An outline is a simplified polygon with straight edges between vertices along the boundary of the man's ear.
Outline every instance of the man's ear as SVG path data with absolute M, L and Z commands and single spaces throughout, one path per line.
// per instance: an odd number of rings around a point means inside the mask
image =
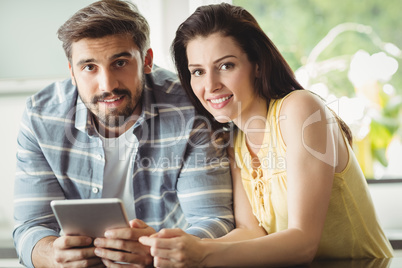
M 153 50 L 150 48 L 149 48 L 145 56 L 144 63 L 144 73 L 147 74 L 151 73 L 153 64 Z
M 71 62 L 68 62 L 69 72 L 70 70 L 71 81 L 74 86 L 76 86 L 74 75 L 72 67 L 70 63 Z

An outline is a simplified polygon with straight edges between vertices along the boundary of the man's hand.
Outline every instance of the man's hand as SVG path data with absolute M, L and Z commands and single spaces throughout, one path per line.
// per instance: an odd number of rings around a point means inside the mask
M 105 234 L 105 238 L 96 238 L 94 242 L 95 248 L 95 254 L 103 260 L 104 264 L 108 267 L 124 267 L 115 262 L 134 264 L 134 265 L 128 267 L 145 267 L 152 264 L 152 257 L 150 254 L 150 248 L 139 243 L 138 238 L 142 236 L 148 236 L 156 233 L 154 229 L 142 221 L 137 219 L 130 221 L 130 228 L 121 228 L 108 230 Z
M 95 249 L 92 244 L 92 238 L 84 236 L 63 236 L 59 237 L 46 237 L 39 241 L 35 247 L 33 253 L 33 263 L 35 267 L 55 267 L 59 268 L 76 267 L 104 267 L 102 260 L 95 255 L 94 251 Z

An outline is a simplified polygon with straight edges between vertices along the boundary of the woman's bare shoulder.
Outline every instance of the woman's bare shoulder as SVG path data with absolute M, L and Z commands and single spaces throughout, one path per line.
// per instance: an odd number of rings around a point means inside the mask
M 309 122 L 322 122 L 318 125 L 315 124 L 314 130 L 310 128 L 313 131 L 317 131 L 321 132 L 325 130 L 326 120 L 325 111 L 326 111 L 324 102 L 317 96 L 307 90 L 298 90 L 286 98 L 283 102 L 280 112 L 281 119 L 280 122 L 280 127 L 285 144 L 287 144 L 289 140 L 294 138 L 299 139 L 298 136 L 302 135 L 303 130 Z
M 292 113 L 298 114 L 309 113 L 313 110 L 324 109 L 325 105 L 322 99 L 318 96 L 311 92 L 307 90 L 297 90 L 284 99 L 281 109 L 281 114 Z

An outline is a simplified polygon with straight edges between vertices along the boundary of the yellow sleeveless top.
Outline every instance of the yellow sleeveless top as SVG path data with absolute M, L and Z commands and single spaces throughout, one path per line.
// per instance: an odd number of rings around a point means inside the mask
M 345 169 L 340 173 L 334 173 L 333 186 L 329 206 L 323 231 L 316 258 L 387 258 L 392 257 L 393 251 L 390 244 L 378 222 L 367 184 L 356 158 L 347 141 L 349 160 Z M 286 146 L 281 135 L 278 122 L 281 106 L 285 98 L 270 101 L 263 146 L 259 151 L 257 155 L 261 164 L 258 170 L 253 169 L 251 163 L 251 156 L 247 147 L 245 134 L 239 130 L 235 142 L 235 155 L 236 161 L 241 170 L 242 182 L 255 215 L 263 228 L 270 234 L 284 230 L 288 228 L 287 189 L 286 154 Z

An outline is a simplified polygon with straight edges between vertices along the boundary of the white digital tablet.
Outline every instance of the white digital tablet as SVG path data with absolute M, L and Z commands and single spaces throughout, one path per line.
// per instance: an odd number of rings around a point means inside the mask
M 104 237 L 104 233 L 108 229 L 129 227 L 127 216 L 122 201 L 117 198 L 106 198 L 102 199 L 84 199 L 62 200 L 54 200 L 50 203 L 57 220 L 65 235 L 83 235 L 93 237 Z

